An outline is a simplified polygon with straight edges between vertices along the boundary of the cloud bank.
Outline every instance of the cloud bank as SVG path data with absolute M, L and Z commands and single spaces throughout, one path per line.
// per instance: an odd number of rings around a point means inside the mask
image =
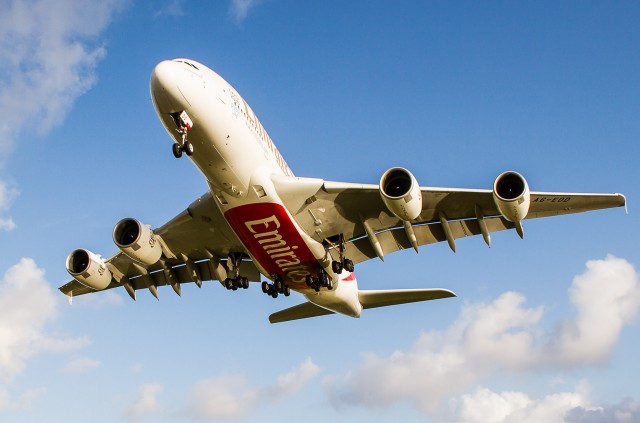
M 186 414 L 199 420 L 235 420 L 244 416 L 261 403 L 281 400 L 288 396 L 295 394 L 317 375 L 320 370 L 308 357 L 302 364 L 288 373 L 280 376 L 274 385 L 260 388 L 252 387 L 249 382 L 244 376 L 236 375 L 224 375 L 216 378 L 201 380 L 194 387 L 189 397 L 189 401 L 186 408 Z
M 6 272 L 0 281 L 0 410 L 13 410 L 22 408 L 44 393 L 43 389 L 28 390 L 16 398 L 12 398 L 8 388 L 13 378 L 24 370 L 28 360 L 37 354 L 46 353 L 73 351 L 88 345 L 89 341 L 86 337 L 74 338 L 65 338 L 53 337 L 47 333 L 48 326 L 58 315 L 58 298 L 44 277 L 44 271 L 36 266 L 32 259 L 24 258 Z
M 487 376 L 502 372 L 513 374 L 544 370 L 568 369 L 606 363 L 624 327 L 632 322 L 640 307 L 640 286 L 636 270 L 625 260 L 610 256 L 605 259 L 588 261 L 585 272 L 574 278 L 568 296 L 575 309 L 575 316 L 560 323 L 552 331 L 545 331 L 541 325 L 545 311 L 543 307 L 526 307 L 526 298 L 520 293 L 506 292 L 489 304 L 474 304 L 465 306 L 459 318 L 446 330 L 423 333 L 410 349 L 382 357 L 372 354 L 366 355 L 359 368 L 339 379 L 327 381 L 326 386 L 333 404 L 338 407 L 354 404 L 369 407 L 385 407 L 399 402 L 410 401 L 430 415 L 436 413 L 445 399 L 460 397 L 458 416 L 467 416 L 460 421 L 473 421 L 465 410 L 470 410 L 485 402 L 498 414 L 494 421 L 506 421 L 503 416 L 514 415 L 516 409 L 532 411 L 534 402 L 526 394 L 514 392 L 498 394 L 481 389 L 472 394 L 463 395 L 465 391 L 479 384 Z M 549 411 L 554 400 L 564 412 L 577 407 L 587 407 L 586 394 L 574 393 L 542 400 L 537 406 Z M 474 407 L 464 406 L 473 403 Z

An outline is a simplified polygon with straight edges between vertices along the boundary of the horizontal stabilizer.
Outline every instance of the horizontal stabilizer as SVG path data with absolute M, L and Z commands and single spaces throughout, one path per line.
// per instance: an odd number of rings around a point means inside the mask
M 416 302 L 455 297 L 455 293 L 449 290 L 440 288 L 432 289 L 414 289 L 392 290 L 362 290 L 358 292 L 360 302 L 364 309 L 374 308 Z
M 392 290 L 372 290 L 358 291 L 359 300 L 362 305 L 363 309 L 374 308 L 416 302 L 455 297 L 455 293 L 446 289 L 436 288 L 434 289 L 414 289 Z M 310 302 L 306 302 L 296 306 L 277 312 L 269 316 L 269 322 L 275 323 L 333 314 L 333 312 Z
M 269 318 L 270 323 L 278 323 L 288 321 L 333 314 L 334 313 L 310 302 L 306 302 L 290 308 L 271 314 Z

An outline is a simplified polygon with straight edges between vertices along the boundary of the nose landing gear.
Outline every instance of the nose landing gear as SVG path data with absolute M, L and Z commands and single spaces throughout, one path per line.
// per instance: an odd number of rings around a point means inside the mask
M 179 158 L 181 157 L 183 152 L 190 156 L 193 154 L 194 150 L 193 145 L 188 141 L 187 136 L 189 130 L 193 127 L 193 123 L 184 109 L 183 111 L 170 114 L 175 122 L 177 128 L 177 132 L 181 135 L 181 142 L 173 144 L 172 149 L 174 157 Z

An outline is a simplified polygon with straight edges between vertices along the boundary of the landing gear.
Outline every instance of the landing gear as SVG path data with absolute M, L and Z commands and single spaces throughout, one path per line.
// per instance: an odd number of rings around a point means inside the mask
M 349 259 L 344 257 L 345 243 L 344 238 L 342 234 L 339 235 L 337 250 L 339 251 L 339 260 L 332 262 L 332 270 L 338 274 L 342 273 L 343 269 L 349 272 L 354 272 L 354 265 L 353 261 Z
M 317 270 L 318 276 L 314 277 L 311 275 L 306 275 L 305 280 L 307 286 L 313 289 L 318 293 L 322 287 L 332 290 L 333 288 L 333 282 L 329 276 L 322 268 L 321 268 Z
M 242 257 L 242 253 L 232 253 L 228 255 L 227 266 L 230 275 L 233 275 L 227 278 L 223 281 L 223 285 L 229 290 L 236 290 L 240 288 L 244 289 L 248 289 L 250 284 L 248 278 L 239 275 L 239 270 L 240 264 Z
M 225 287 L 229 290 L 233 290 L 234 291 L 240 288 L 244 289 L 248 289 L 249 287 L 249 282 L 248 278 L 239 276 L 241 277 L 233 278 L 226 278 L 223 283 Z
M 181 157 L 183 152 L 190 156 L 193 154 L 194 150 L 193 146 L 187 139 L 188 131 L 192 128 L 193 124 L 187 113 L 184 110 L 180 112 L 170 113 L 177 127 L 177 131 L 181 136 L 181 141 L 172 145 L 172 150 L 174 157 L 179 158 Z
M 265 282 L 267 281 L 262 282 L 262 292 L 274 298 L 277 298 L 279 294 L 283 294 L 283 295 L 288 297 L 291 291 L 289 286 L 285 284 L 279 275 L 271 275 L 274 281 L 272 284 Z

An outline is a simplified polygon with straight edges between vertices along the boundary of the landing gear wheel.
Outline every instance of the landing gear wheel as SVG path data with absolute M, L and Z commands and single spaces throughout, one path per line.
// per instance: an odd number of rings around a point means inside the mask
M 182 149 L 180 145 L 176 143 L 174 143 L 172 147 L 173 154 L 175 158 L 179 158 L 182 157 Z
M 287 297 L 290 296 L 290 287 L 285 285 L 283 294 Z
M 274 299 L 278 297 L 278 291 L 274 289 L 273 290 L 271 294 L 271 295 Z
M 263 293 L 268 294 L 270 289 L 270 286 L 268 282 L 264 281 L 263 281 L 261 285 Z
M 321 281 L 321 285 L 324 287 L 328 287 L 328 286 L 330 279 L 329 279 L 327 274 L 323 272 L 321 275 L 320 279 Z
M 306 285 L 309 287 L 312 287 L 313 283 L 313 277 L 311 275 L 307 274 L 305 278 Z
M 332 264 L 332 269 L 334 273 L 340 274 L 342 271 L 344 266 L 342 265 L 344 264 L 338 261 L 333 261 Z
M 354 270 L 354 265 L 353 261 L 349 259 L 345 259 L 344 262 L 344 269 L 348 271 L 349 272 L 353 272 Z
M 181 148 L 187 155 L 188 156 L 192 156 L 192 155 L 194 151 L 193 145 L 188 141 L 185 141 L 182 146 Z
M 244 277 L 242 277 L 241 280 L 242 281 L 241 286 L 244 289 L 248 289 L 249 287 L 249 282 L 248 278 Z
M 224 281 L 224 285 L 226 289 L 230 290 L 232 289 L 233 283 L 232 279 L 228 278 L 227 277 Z
M 330 279 L 329 279 L 326 285 L 326 286 L 328 290 L 332 290 L 333 288 L 333 281 Z
M 282 281 L 281 283 L 280 279 L 276 278 L 274 281 L 274 288 L 276 292 L 282 292 L 283 286 Z

